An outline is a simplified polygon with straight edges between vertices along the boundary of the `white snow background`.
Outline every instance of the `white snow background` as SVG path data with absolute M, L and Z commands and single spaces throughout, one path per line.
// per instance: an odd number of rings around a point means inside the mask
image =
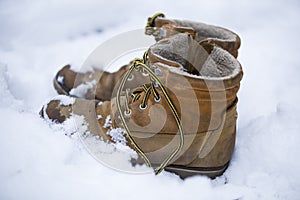
M 226 1 L 222 0 L 198 1 L 189 0 L 175 1 L 170 0 L 154 1 L 54 0 L 49 1 L 31 0 L 0 0 L 0 188 L 0 200 L 19 199 L 56 199 L 139 199 L 264 199 L 300 199 L 300 77 L 299 46 L 300 26 L 300 3 L 296 0 L 254 0 L 250 1 L 238 0 Z M 64 64 L 71 63 L 80 65 L 95 48 L 102 42 L 116 34 L 145 26 L 147 17 L 159 11 L 164 12 L 169 18 L 188 19 L 226 27 L 240 34 L 242 41 L 239 58 L 243 66 L 244 76 L 239 94 L 237 143 L 234 155 L 230 166 L 224 175 L 214 180 L 199 176 L 189 178 L 183 181 L 176 176 L 166 172 L 157 176 L 152 174 L 140 175 L 132 175 L 115 171 L 100 164 L 86 151 L 76 137 L 64 136 L 66 130 L 52 126 L 40 118 L 38 113 L 42 105 L 56 94 L 51 82 L 55 74 Z

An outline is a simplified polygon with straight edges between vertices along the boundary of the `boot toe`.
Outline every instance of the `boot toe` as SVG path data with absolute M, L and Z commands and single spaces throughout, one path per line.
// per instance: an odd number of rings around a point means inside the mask
M 75 72 L 70 69 L 71 67 L 70 65 L 66 65 L 57 73 L 53 81 L 53 83 L 54 87 L 59 94 L 68 95 L 71 89 L 73 88 L 76 76 L 76 72 Z
M 66 119 L 70 117 L 72 112 L 72 104 L 73 98 L 61 95 L 52 100 L 42 107 L 41 111 L 39 113 L 42 118 L 47 119 L 56 123 L 63 123 Z M 67 99 L 70 102 L 66 102 Z

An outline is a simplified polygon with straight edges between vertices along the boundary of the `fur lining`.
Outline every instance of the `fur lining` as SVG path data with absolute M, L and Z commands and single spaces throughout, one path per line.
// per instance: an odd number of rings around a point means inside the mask
M 178 63 L 181 67 L 179 69 L 175 67 L 169 67 L 171 68 L 175 68 L 174 70 L 181 73 L 193 75 L 191 76 L 195 77 L 220 78 L 220 79 L 231 77 L 237 74 L 241 69 L 239 62 L 230 54 L 226 51 L 216 46 L 212 48 L 210 54 L 200 45 L 189 37 L 187 34 L 182 33 L 174 35 L 169 38 L 161 40 L 150 48 L 150 50 L 155 56 L 159 57 L 163 60 L 166 60 Z M 195 68 L 199 70 L 199 75 L 195 76 L 194 74 L 190 73 L 186 67 L 187 63 L 191 63 Z

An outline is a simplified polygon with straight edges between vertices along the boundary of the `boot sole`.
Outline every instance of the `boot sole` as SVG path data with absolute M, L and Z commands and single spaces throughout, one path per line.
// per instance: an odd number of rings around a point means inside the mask
M 53 84 L 56 91 L 60 94 L 65 95 L 69 95 L 68 91 L 67 93 L 68 89 L 66 87 L 57 81 L 58 75 L 58 73 L 53 80 Z
M 166 171 L 174 173 L 178 175 L 183 179 L 191 176 L 198 175 L 203 175 L 207 176 L 211 178 L 215 178 L 218 176 L 222 175 L 228 167 L 229 163 L 229 162 L 225 164 L 225 165 L 217 167 L 191 167 L 176 165 L 170 165 L 165 168 Z

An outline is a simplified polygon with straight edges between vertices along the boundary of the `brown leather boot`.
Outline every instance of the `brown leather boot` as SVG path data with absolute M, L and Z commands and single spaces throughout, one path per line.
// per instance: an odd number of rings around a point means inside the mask
M 201 44 L 206 43 L 213 44 L 218 46 L 224 49 L 230 53 L 235 57 L 239 56 L 238 55 L 238 50 L 240 46 L 240 37 L 235 33 L 227 29 L 220 27 L 192 21 L 186 20 L 166 19 L 164 14 L 159 13 L 148 18 L 148 22 L 147 22 L 145 34 L 150 35 L 154 35 L 157 41 L 171 36 L 180 33 L 187 33 L 191 35 L 197 41 Z
M 160 40 L 179 33 L 187 33 L 192 35 L 194 39 L 202 45 L 205 46 L 217 45 L 231 53 L 233 56 L 237 57 L 238 53 L 238 49 L 240 46 L 240 39 L 238 35 L 227 29 L 211 25 L 208 25 L 203 23 L 180 20 L 165 19 L 163 14 L 157 14 L 150 18 L 149 17 L 146 27 L 146 34 L 155 35 L 156 40 Z M 62 68 L 55 77 L 53 82 L 55 88 L 59 94 L 69 95 L 71 96 L 89 99 L 110 100 L 112 96 L 112 91 L 120 77 L 129 69 L 130 64 L 120 67 L 120 70 L 114 73 L 111 73 L 97 69 L 92 72 L 81 73 L 71 70 L 69 65 Z
M 62 122 L 72 114 L 84 115 L 90 130 L 94 135 L 99 135 L 105 140 L 112 142 L 120 142 L 134 149 L 148 165 L 154 167 L 156 173 L 160 173 L 163 169 L 179 174 L 182 178 L 197 174 L 214 177 L 222 174 L 228 165 L 234 149 L 235 142 L 237 111 L 236 113 L 237 94 L 242 76 L 242 69 L 240 64 L 231 54 L 219 47 L 202 43 L 194 40 L 188 34 L 182 33 L 161 40 L 148 49 L 147 59 L 134 60 L 130 67 L 117 84 L 113 94 L 114 98 L 110 101 L 99 102 L 80 99 L 76 99 L 71 104 L 64 104 L 57 100 L 50 101 L 41 112 L 42 116 L 46 117 L 58 122 Z M 134 89 L 125 87 L 134 70 L 149 75 L 145 84 Z M 124 139 L 114 135 L 117 131 Z M 139 163 L 139 160 L 133 160 L 132 163 Z
M 95 69 L 94 71 L 90 72 L 83 73 L 79 72 L 76 72 L 72 70 L 70 65 L 66 65 L 57 73 L 53 81 L 54 87 L 59 94 L 68 95 L 76 97 L 88 99 L 109 100 L 111 99 L 112 91 L 117 81 L 128 69 L 130 65 L 125 65 L 120 68 L 117 72 L 112 73 L 100 70 Z

